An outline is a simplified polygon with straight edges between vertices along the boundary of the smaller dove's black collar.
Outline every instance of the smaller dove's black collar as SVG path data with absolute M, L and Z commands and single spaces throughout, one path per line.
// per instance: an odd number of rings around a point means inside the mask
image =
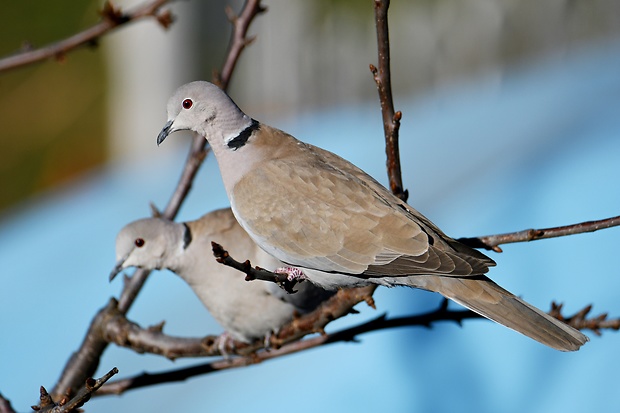
M 187 249 L 192 241 L 192 233 L 189 227 L 186 223 L 183 223 L 184 230 L 183 237 L 183 249 Z
M 236 150 L 244 146 L 253 132 L 259 128 L 260 123 L 252 118 L 250 125 L 239 133 L 237 136 L 228 141 L 227 146 L 233 150 Z

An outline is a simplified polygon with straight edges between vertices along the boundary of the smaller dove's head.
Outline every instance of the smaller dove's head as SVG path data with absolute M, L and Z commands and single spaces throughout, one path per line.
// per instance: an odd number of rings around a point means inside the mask
M 136 267 L 150 270 L 168 267 L 171 263 L 171 258 L 186 247 L 187 242 L 185 233 L 187 229 L 184 225 L 158 218 L 147 218 L 132 222 L 124 227 L 116 237 L 116 264 L 110 275 L 110 281 L 125 268 Z
M 220 136 L 226 141 L 231 136 L 236 136 L 240 130 L 244 129 L 251 120 L 238 107 L 223 90 L 211 83 L 204 81 L 195 81 L 179 87 L 169 100 L 167 106 L 168 121 L 158 136 L 157 141 L 158 145 L 162 143 L 170 133 L 181 130 L 191 130 L 207 138 L 212 145 L 211 139 L 215 136 Z

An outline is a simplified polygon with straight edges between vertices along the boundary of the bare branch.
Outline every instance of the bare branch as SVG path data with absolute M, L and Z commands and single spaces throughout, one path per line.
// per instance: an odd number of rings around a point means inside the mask
M 38 405 L 32 406 L 32 409 L 41 413 L 68 413 L 80 411 L 79 407 L 83 406 L 99 388 L 109 380 L 113 376 L 118 373 L 118 369 L 115 367 L 99 379 L 87 378 L 84 385 L 73 398 L 69 399 L 69 396 L 64 396 L 57 404 L 47 392 L 45 388 L 41 385 L 40 392 L 40 404 Z
M 115 8 L 109 1 L 105 3 L 101 12 L 102 18 L 100 22 L 93 26 L 64 40 L 48 45 L 39 49 L 24 51 L 20 53 L 0 59 L 0 72 L 20 67 L 40 61 L 54 58 L 58 59 L 66 55 L 66 53 L 84 45 L 94 45 L 99 37 L 116 28 L 131 22 L 146 18 L 152 17 L 158 20 L 161 25 L 166 28 L 172 23 L 172 19 L 171 14 L 167 11 L 160 11 L 160 8 L 170 0 L 152 0 L 136 7 L 125 13 L 120 10 Z
M 153 374 L 143 374 L 113 382 L 106 385 L 95 395 L 99 396 L 113 394 L 120 394 L 126 391 L 152 385 L 185 380 L 189 378 L 228 369 L 248 366 L 301 351 L 337 342 L 357 342 L 360 335 L 369 332 L 392 328 L 420 326 L 430 328 L 435 322 L 450 321 L 461 325 L 463 320 L 470 319 L 488 320 L 469 310 L 448 310 L 448 300 L 444 299 L 441 304 L 436 310 L 426 313 L 412 316 L 389 318 L 384 314 L 359 325 L 329 334 L 324 334 L 306 339 L 286 343 L 279 348 L 256 352 L 245 356 L 231 359 L 224 359 L 200 365 Z M 554 303 L 552 309 L 549 314 L 577 328 L 590 329 L 599 334 L 601 329 L 611 329 L 618 330 L 620 319 L 606 320 L 606 314 L 588 320 L 586 316 L 590 310 L 590 305 L 571 317 L 564 317 L 561 313 L 562 306 Z
M 251 344 L 227 339 L 225 349 L 220 348 L 220 339 L 216 336 L 208 336 L 200 338 L 176 337 L 170 336 L 163 333 L 163 323 L 156 326 L 145 329 L 126 319 L 124 315 L 117 311 L 110 311 L 106 322 L 102 327 L 103 335 L 108 342 L 113 342 L 122 347 L 130 348 L 139 353 L 149 353 L 161 355 L 171 359 L 182 357 L 195 357 L 218 356 L 224 355 L 220 350 L 225 350 L 225 355 L 237 355 L 246 356 L 264 348 L 265 344 L 264 340 L 257 340 Z M 333 297 L 323 303 L 311 313 L 299 316 L 281 328 L 277 335 L 272 336 L 269 343 L 271 348 L 277 348 L 283 345 L 299 339 L 309 334 L 319 332 L 323 333 L 326 325 L 330 322 L 352 312 L 352 308 L 361 301 L 365 301 L 374 308 L 374 302 L 372 296 L 376 286 L 339 290 Z
M 510 243 L 527 242 L 535 240 L 565 236 L 597 231 L 603 229 L 620 226 L 620 216 L 600 220 L 584 222 L 570 225 L 540 229 L 531 229 L 510 233 L 458 239 L 461 242 L 475 248 L 483 248 L 488 250 L 492 250 L 499 253 L 503 251 L 498 245 Z
M 390 51 L 388 19 L 389 0 L 375 0 L 374 4 L 378 49 L 378 68 L 371 64 L 370 68 L 378 89 L 383 120 L 386 148 L 388 176 L 391 192 L 406 202 L 409 193 L 403 188 L 399 149 L 399 131 L 402 112 L 395 112 L 393 103 L 391 83 L 390 64 Z
M 137 324 L 130 321 L 120 313 L 116 316 L 108 320 L 103 327 L 103 334 L 106 341 L 116 344 L 121 347 L 130 348 L 140 354 L 145 353 L 158 354 L 172 360 L 181 357 L 201 357 L 221 355 L 219 351 L 213 344 L 216 340 L 218 336 L 210 336 L 203 338 L 195 338 L 177 337 L 169 336 L 163 333 L 163 323 L 146 329 L 142 328 Z
M 247 32 L 252 21 L 257 15 L 266 11 L 266 7 L 262 6 L 259 0 L 246 1 L 247 2 L 238 16 L 234 15 L 230 7 L 226 9 L 227 14 L 229 19 L 233 25 L 233 34 L 230 43 L 226 59 L 220 74 L 214 74 L 213 78 L 213 82 L 221 88 L 225 90 L 227 89 L 233 73 L 241 53 L 255 38 L 247 39 Z

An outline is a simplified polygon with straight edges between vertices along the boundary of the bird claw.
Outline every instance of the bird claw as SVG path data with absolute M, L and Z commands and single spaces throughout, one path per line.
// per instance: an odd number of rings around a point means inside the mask
M 278 280 L 277 283 L 278 285 L 290 294 L 294 294 L 298 291 L 292 288 L 298 283 L 308 279 L 302 270 L 296 267 L 282 267 L 276 269 L 273 273 L 277 275 L 284 275 L 287 277 L 283 280 Z
M 287 274 L 287 281 L 291 282 L 295 281 L 298 282 L 309 279 L 302 270 L 296 267 L 283 267 L 275 269 L 274 274 Z
M 228 351 L 231 350 L 234 354 L 235 348 L 234 339 L 228 332 L 224 332 L 219 336 L 217 338 L 215 344 L 220 353 L 225 360 L 230 360 L 232 353 Z
M 263 346 L 266 351 L 267 351 L 271 350 L 272 346 L 272 344 L 273 332 L 270 331 L 264 336 L 263 341 Z

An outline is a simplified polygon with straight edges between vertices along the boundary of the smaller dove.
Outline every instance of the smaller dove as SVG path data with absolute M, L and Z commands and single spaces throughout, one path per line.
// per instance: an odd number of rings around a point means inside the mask
M 150 270 L 166 268 L 174 272 L 186 281 L 213 317 L 226 331 L 231 338 L 244 342 L 251 342 L 257 339 L 263 339 L 276 332 L 285 324 L 292 320 L 296 312 L 302 314 L 311 311 L 333 294 L 308 282 L 298 284 L 296 294 L 288 294 L 274 283 L 261 281 L 247 282 L 243 273 L 217 262 L 212 253 L 211 240 L 224 245 L 232 255 L 249 259 L 253 264 L 268 268 L 285 266 L 284 264 L 259 248 L 239 225 L 229 208 L 211 212 L 194 221 L 179 223 L 159 218 L 148 218 L 135 221 L 125 226 L 117 235 L 116 244 L 117 263 L 110 275 L 111 280 L 124 268 L 137 267 Z

